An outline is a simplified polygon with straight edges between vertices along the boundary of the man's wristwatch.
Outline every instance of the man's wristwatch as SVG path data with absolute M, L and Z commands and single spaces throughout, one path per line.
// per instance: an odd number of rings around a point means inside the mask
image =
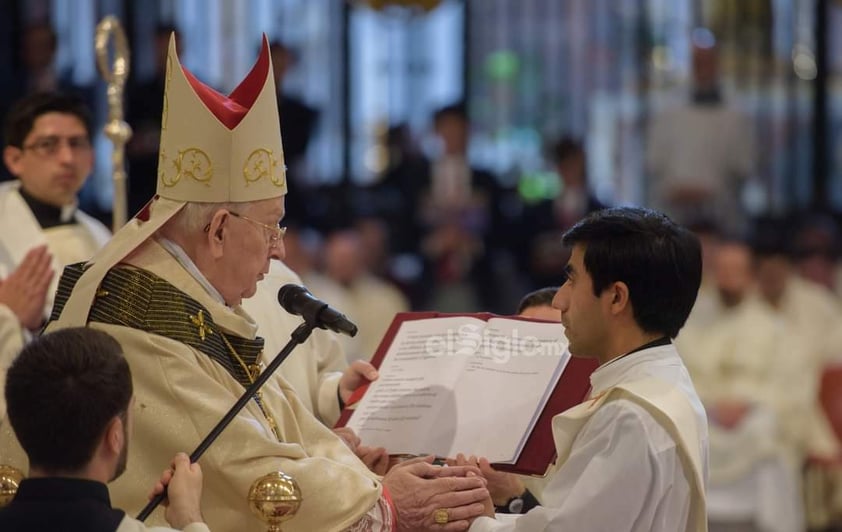
M 503 505 L 499 506 L 495 506 L 496 513 L 509 514 L 523 514 L 540 504 L 533 494 L 526 488 L 523 493 L 510 499 Z

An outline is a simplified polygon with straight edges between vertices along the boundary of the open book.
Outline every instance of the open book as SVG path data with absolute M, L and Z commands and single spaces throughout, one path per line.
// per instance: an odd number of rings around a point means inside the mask
M 506 470 L 542 475 L 554 457 L 551 429 L 552 416 L 580 402 L 589 388 L 588 378 L 596 363 L 570 357 L 561 323 L 482 314 L 459 315 L 430 313 L 401 313 L 396 316 L 372 361 L 379 368 L 380 378 L 369 386 L 354 410 L 343 413 L 340 423 L 354 429 L 365 445 L 385 447 L 392 454 L 433 454 L 443 457 L 453 457 L 459 452 L 486 457 Z

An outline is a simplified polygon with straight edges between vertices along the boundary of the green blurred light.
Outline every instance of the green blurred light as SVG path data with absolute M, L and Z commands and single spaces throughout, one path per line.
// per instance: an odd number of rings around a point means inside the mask
M 514 52 L 506 50 L 493 52 L 487 57 L 485 67 L 487 73 L 490 78 L 497 80 L 504 81 L 513 79 L 517 74 L 520 64 L 519 58 Z
M 556 198 L 560 191 L 560 186 L 559 179 L 556 173 L 548 171 L 536 171 L 522 174 L 518 183 L 518 193 L 525 202 L 530 203 L 536 203 L 544 200 Z

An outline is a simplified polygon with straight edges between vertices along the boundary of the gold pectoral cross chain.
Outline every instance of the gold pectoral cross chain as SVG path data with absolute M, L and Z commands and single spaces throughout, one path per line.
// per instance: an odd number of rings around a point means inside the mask
M 229 350 L 245 373 L 250 383 L 255 381 L 262 371 L 262 365 L 258 363 L 247 365 L 245 363 L 228 340 L 225 334 L 220 334 Z M 277 423 L 264 404 L 262 390 L 258 390 L 254 396 L 255 401 L 273 433 L 279 441 L 283 442 Z

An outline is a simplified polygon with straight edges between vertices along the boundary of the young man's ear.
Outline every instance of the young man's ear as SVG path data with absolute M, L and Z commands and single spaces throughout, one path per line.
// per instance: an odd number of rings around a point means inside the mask
M 609 287 L 610 295 L 610 304 L 612 313 L 616 314 L 624 310 L 629 305 L 629 293 L 628 286 L 622 282 L 615 282 Z
M 119 455 L 125 444 L 125 435 L 123 421 L 119 416 L 114 416 L 107 426 L 105 434 L 106 445 L 111 452 Z

